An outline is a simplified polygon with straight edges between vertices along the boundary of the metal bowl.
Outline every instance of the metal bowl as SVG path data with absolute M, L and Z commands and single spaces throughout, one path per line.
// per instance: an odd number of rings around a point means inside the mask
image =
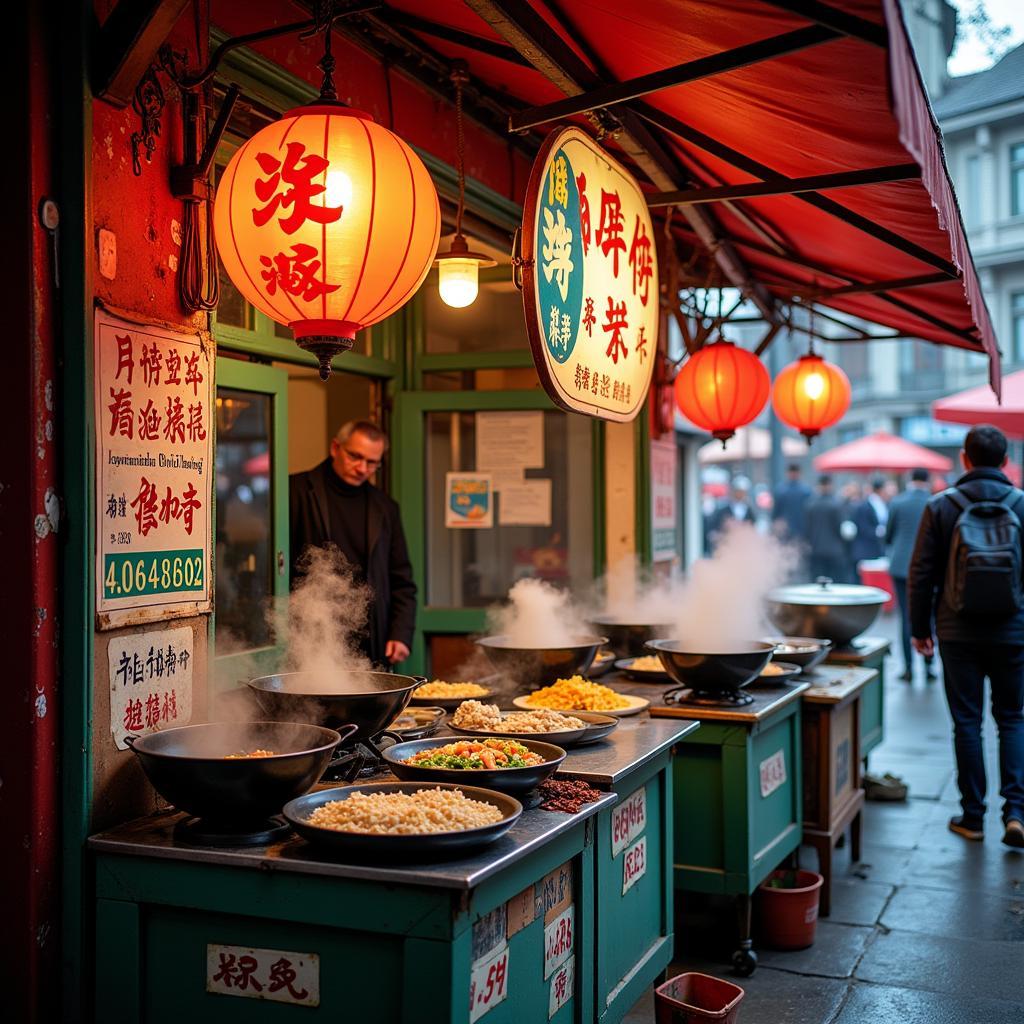
M 770 660 L 761 672 L 749 685 L 758 684 L 768 686 L 781 685 L 802 674 L 802 669 L 798 664 Z M 773 667 L 777 670 L 773 674 L 768 671 Z
M 874 622 L 885 603 L 891 598 L 888 592 L 874 587 L 836 583 L 821 577 L 816 583 L 779 587 L 769 593 L 767 607 L 769 616 L 778 629 L 787 634 L 826 638 L 838 646 L 847 644 L 869 628 Z
M 179 727 L 139 737 L 128 737 L 128 743 L 156 791 L 177 809 L 221 825 L 236 826 L 259 822 L 280 811 L 284 804 L 311 789 L 319 779 L 342 738 L 338 731 L 313 725 L 284 722 L 254 722 L 250 723 L 214 723 Z M 230 753 L 258 748 L 276 751 L 272 756 L 253 758 L 227 758 Z M 354 725 L 342 726 L 345 737 L 355 732 Z
M 555 772 L 567 755 L 562 747 L 534 740 L 516 740 L 545 759 L 542 765 L 490 770 L 436 768 L 406 764 L 404 760 L 418 752 L 457 742 L 458 738 L 435 737 L 396 744 L 382 751 L 389 768 L 399 779 L 425 783 L 441 782 L 461 785 L 465 783 L 514 794 L 525 793 L 534 789 Z M 490 735 L 492 739 L 511 738 L 506 736 Z
M 429 856 L 455 856 L 495 841 L 509 831 L 523 811 L 522 805 L 513 797 L 484 788 L 440 783 L 378 782 L 319 791 L 290 801 L 283 809 L 284 816 L 299 834 L 309 842 L 354 857 L 385 857 L 397 859 Z M 499 822 L 465 830 L 424 834 L 371 834 L 339 831 L 310 824 L 308 818 L 316 808 L 330 802 L 347 799 L 355 793 L 374 793 L 413 792 L 433 788 L 459 789 L 469 798 L 494 805 L 504 814 Z
M 786 637 L 764 637 L 764 641 L 776 645 L 775 654 L 783 661 L 799 666 L 804 672 L 808 672 L 827 657 L 832 647 L 832 641 L 822 638 L 788 636 Z M 783 645 L 792 649 L 780 650 Z
M 645 645 L 650 640 L 671 635 L 676 627 L 672 624 L 657 625 L 628 622 L 613 616 L 600 616 L 590 619 L 589 624 L 596 632 L 605 634 L 609 639 L 609 643 L 620 659 L 640 656 L 645 653 Z
M 550 685 L 559 679 L 584 674 L 592 663 L 600 647 L 609 643 L 605 636 L 581 636 L 572 638 L 572 643 L 557 647 L 522 647 L 513 645 L 507 636 L 498 635 L 479 639 L 475 642 L 483 649 L 494 668 L 524 685 L 541 686 Z
M 774 648 L 771 643 L 755 642 L 739 645 L 733 650 L 722 652 L 700 652 L 684 649 L 679 642 L 670 640 L 654 640 L 646 645 L 648 649 L 657 653 L 671 679 L 680 686 L 704 693 L 735 692 L 756 678 L 771 658 Z
M 359 729 L 354 738 L 359 740 L 371 738 L 385 728 L 408 704 L 415 689 L 425 681 L 422 677 L 417 677 L 370 671 L 351 671 L 332 676 L 307 672 L 284 673 L 256 678 L 249 681 L 248 686 L 256 693 L 257 701 L 268 716 L 286 721 L 306 722 L 333 728 L 339 723 L 352 723 Z

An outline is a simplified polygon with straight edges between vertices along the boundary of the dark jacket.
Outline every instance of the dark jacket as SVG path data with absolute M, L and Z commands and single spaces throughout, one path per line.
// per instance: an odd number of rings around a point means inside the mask
M 805 533 L 806 507 L 812 496 L 811 488 L 797 480 L 791 480 L 777 487 L 773 496 L 772 522 L 782 521 L 785 525 L 787 536 L 794 539 L 803 537 Z
M 883 552 L 881 540 L 878 534 L 879 519 L 874 507 L 869 500 L 865 499 L 853 507 L 852 520 L 857 528 L 857 534 L 851 544 L 851 555 L 854 563 L 880 557 Z
M 806 524 L 805 534 L 811 558 L 841 562 L 847 558 L 846 546 L 841 537 L 840 526 L 845 517 L 842 507 L 837 499 L 831 494 L 824 495 L 818 494 L 810 500 L 805 511 Z
M 957 615 L 945 602 L 943 593 L 949 551 L 954 527 L 961 511 L 948 496 L 939 493 L 927 502 L 921 520 L 907 578 L 912 637 L 925 639 L 931 635 L 931 619 L 934 611 L 938 641 L 986 644 L 1024 644 L 1024 610 L 1008 617 L 992 618 L 973 617 L 968 614 Z M 964 475 L 955 485 L 970 501 L 1003 500 L 1011 486 L 1002 471 L 992 468 L 978 468 Z
M 885 542 L 890 548 L 890 576 L 896 579 L 906 579 L 921 519 L 930 497 L 927 487 L 911 486 L 892 500 L 889 507 L 889 517 L 886 528 Z
M 706 549 L 712 549 L 718 542 L 720 535 L 728 523 L 736 519 L 732 506 L 734 501 L 725 498 L 709 516 L 706 527 L 705 545 Z M 742 502 L 746 510 L 743 521 L 755 524 L 755 513 L 752 505 L 747 501 Z
M 384 652 L 388 640 L 399 641 L 411 647 L 415 623 L 417 589 L 414 580 L 397 504 L 376 487 L 366 484 L 369 490 L 367 581 L 373 593 L 369 625 L 370 655 L 375 664 L 387 665 Z M 307 547 L 329 544 L 328 478 L 324 475 L 333 472 L 329 459 L 312 469 L 289 477 L 291 576 L 293 584 L 297 576 L 296 567 Z

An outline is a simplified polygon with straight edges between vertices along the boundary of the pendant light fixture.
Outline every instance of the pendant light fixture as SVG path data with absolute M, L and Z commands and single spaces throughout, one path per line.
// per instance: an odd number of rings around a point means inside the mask
M 814 352 L 814 308 L 812 304 L 810 318 L 810 339 L 808 353 L 783 369 L 777 376 L 772 389 L 772 403 L 776 414 L 784 423 L 800 432 L 810 443 L 821 431 L 837 423 L 848 410 L 851 400 L 851 389 L 849 379 L 841 368 L 825 360 Z
M 438 255 L 435 264 L 438 268 L 438 286 L 441 299 L 451 307 L 462 308 L 471 304 L 477 298 L 479 268 L 496 266 L 496 261 L 481 253 L 471 251 L 462 232 L 462 221 L 465 203 L 464 140 L 462 101 L 462 92 L 469 79 L 465 61 L 455 61 L 450 77 L 455 88 L 456 100 L 458 198 L 455 233 L 446 251 Z
M 762 411 L 768 399 L 770 388 L 770 379 L 767 369 L 756 355 L 725 340 L 721 339 L 700 349 L 688 358 L 676 376 L 675 392 L 678 408 L 692 423 L 710 433 L 724 444 L 738 428 L 752 422 Z
M 389 317 L 415 294 L 429 270 L 437 249 L 440 230 L 440 209 L 436 190 L 426 167 L 407 143 L 364 113 L 339 102 L 333 79 L 335 63 L 331 50 L 333 13 L 324 30 L 323 81 L 317 101 L 290 111 L 252 137 L 233 155 L 220 180 L 214 210 L 216 243 L 224 269 L 246 300 L 274 321 L 291 327 L 297 344 L 316 356 L 323 381 L 330 376 L 332 357 L 351 349 L 356 332 Z

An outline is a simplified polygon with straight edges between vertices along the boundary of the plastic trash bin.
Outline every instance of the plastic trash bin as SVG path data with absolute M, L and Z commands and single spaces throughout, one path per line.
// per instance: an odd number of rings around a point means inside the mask
M 655 989 L 655 1002 L 656 1024 L 698 1024 L 711 1021 L 732 1024 L 737 1021 L 739 1005 L 745 994 L 744 989 L 732 983 L 703 973 L 689 972 L 673 977 Z

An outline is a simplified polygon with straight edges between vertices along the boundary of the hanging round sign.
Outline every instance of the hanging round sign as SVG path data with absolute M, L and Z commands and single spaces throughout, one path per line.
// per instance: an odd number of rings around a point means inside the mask
M 548 136 L 534 163 L 525 204 L 521 252 L 524 310 L 534 361 L 543 386 L 554 402 L 567 410 L 614 421 L 631 422 L 645 402 L 658 352 L 659 279 L 652 221 L 644 197 L 634 177 L 582 130 L 571 127 L 557 129 Z

